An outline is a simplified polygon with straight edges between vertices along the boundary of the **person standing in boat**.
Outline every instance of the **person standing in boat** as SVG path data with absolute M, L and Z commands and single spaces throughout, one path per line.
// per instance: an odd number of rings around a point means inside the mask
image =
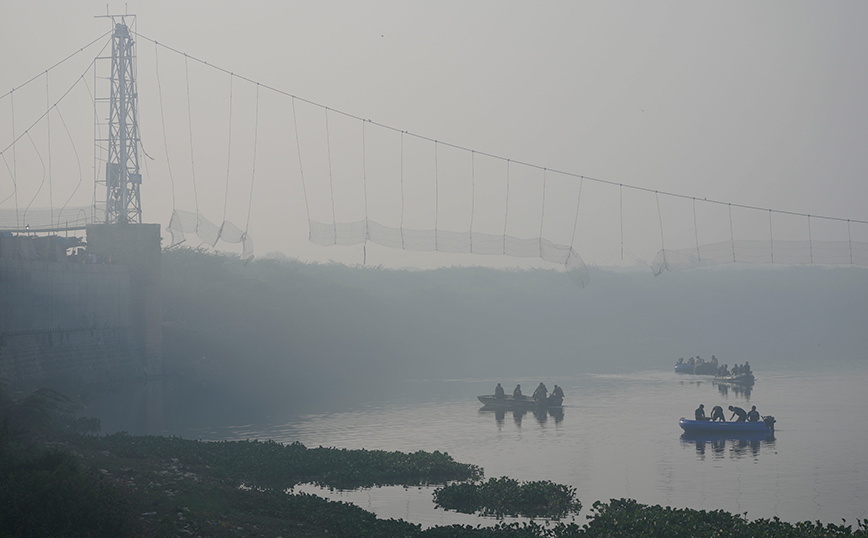
M 520 384 L 517 384 L 513 392 L 513 398 L 517 400 L 524 399 L 524 397 L 522 393 Z
M 503 388 L 500 383 L 497 383 L 494 394 L 496 399 L 502 399 L 505 397 L 505 393 Z
M 543 382 L 540 382 L 539 386 L 535 390 L 532 397 L 535 401 L 542 402 L 546 400 L 548 392 Z
M 760 420 L 760 415 L 756 409 L 756 408 L 755 404 L 747 414 L 747 421 L 750 422 L 759 422 Z
M 747 413 L 742 408 L 735 406 L 730 405 L 728 408 L 733 414 L 730 419 L 731 420 L 737 416 L 736 422 L 745 422 L 747 419 Z
M 726 422 L 725 417 L 721 406 L 717 405 L 712 408 L 711 416 L 710 417 L 711 421 L 718 421 Z
M 698 408 L 695 411 L 695 420 L 698 421 L 706 421 L 708 420 L 705 415 L 704 408 L 704 404 L 700 404 Z

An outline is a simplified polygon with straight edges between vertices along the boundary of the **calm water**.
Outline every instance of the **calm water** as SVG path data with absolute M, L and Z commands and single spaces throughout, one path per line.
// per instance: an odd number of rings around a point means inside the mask
M 150 401 L 147 433 L 164 433 L 209 440 L 272 439 L 285 443 L 299 441 L 306 445 L 408 451 L 445 451 L 458 461 L 482 466 L 487 477 L 509 476 L 523 481 L 546 480 L 572 485 L 585 507 L 579 523 L 595 500 L 626 497 L 648 504 L 699 509 L 722 509 L 755 519 L 777 517 L 790 522 L 810 520 L 838 523 L 868 517 L 868 393 L 868 368 L 857 371 L 775 373 L 756 370 L 757 382 L 749 393 L 727 389 L 705 377 L 678 375 L 666 370 L 612 375 L 586 375 L 544 379 L 550 390 L 556 382 L 567 393 L 562 415 L 484 411 L 474 396 L 490 393 L 498 380 L 509 390 L 519 381 L 529 393 L 540 379 L 509 379 L 416 381 L 401 386 L 403 395 L 364 403 L 348 411 L 279 416 L 251 424 L 163 428 L 160 413 L 171 413 Z M 351 492 L 328 492 L 304 485 L 299 489 L 358 504 L 382 517 L 400 518 L 427 526 L 457 523 L 484 523 L 483 519 L 434 509 L 429 488 L 376 488 Z M 761 414 L 777 417 L 774 439 L 683 439 L 677 418 L 690 417 L 700 402 L 709 413 L 712 405 L 756 405 Z M 114 430 L 104 419 L 105 434 Z M 97 402 L 90 411 L 99 415 Z

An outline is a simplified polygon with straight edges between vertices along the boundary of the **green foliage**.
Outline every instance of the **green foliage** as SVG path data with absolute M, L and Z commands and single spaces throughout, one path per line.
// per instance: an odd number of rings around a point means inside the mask
M 420 451 L 413 453 L 325 448 L 309 449 L 299 442 L 286 445 L 272 441 L 233 441 L 205 442 L 172 437 L 148 436 L 130 436 L 123 433 L 103 437 L 83 436 L 74 439 L 75 445 L 97 450 L 108 451 L 121 457 L 141 459 L 158 458 L 166 460 L 173 458 L 187 465 L 207 466 L 212 472 L 227 479 L 252 487 L 281 490 L 289 488 L 298 483 L 315 483 L 322 486 L 343 489 L 399 484 L 408 485 L 436 484 L 454 480 L 476 479 L 481 476 L 482 470 L 474 465 L 458 463 L 447 454 L 437 451 L 431 453 Z
M 466 513 L 478 513 L 488 516 L 520 516 L 534 518 L 559 518 L 581 511 L 581 502 L 575 498 L 575 488 L 546 481 L 519 482 L 507 477 L 493 478 L 481 483 L 465 483 L 451 484 L 435 490 L 434 495 L 435 503 L 442 508 L 455 510 Z
M 592 521 L 584 526 L 582 536 L 588 538 L 643 538 L 647 537 L 724 538 L 825 538 L 854 537 L 865 538 L 868 534 L 867 521 L 857 520 L 859 527 L 855 532 L 850 526 L 805 522 L 794 524 L 783 522 L 776 518 L 771 520 L 760 519 L 749 522 L 741 516 L 720 510 L 710 511 L 643 505 L 634 500 L 626 499 L 613 499 L 608 503 L 596 501 L 588 518 Z
M 73 414 L 74 405 L 68 397 L 52 389 L 44 388 L 37 389 L 18 399 L 7 396 L 0 385 L 0 443 L 16 440 L 20 441 L 38 435 L 62 430 L 80 432 L 96 432 L 99 428 L 99 421 L 95 419 L 74 418 Z
M 76 457 L 66 452 L 51 450 L 14 450 L 7 447 L 2 453 L 2 466 L 0 470 L 0 536 L 32 537 L 123 536 L 129 525 L 129 502 L 123 492 L 96 474 L 82 471 Z

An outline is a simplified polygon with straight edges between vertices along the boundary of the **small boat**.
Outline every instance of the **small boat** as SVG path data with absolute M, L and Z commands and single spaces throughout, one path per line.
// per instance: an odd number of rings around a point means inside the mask
M 776 421 L 773 416 L 764 416 L 762 421 L 754 422 L 736 422 L 714 421 L 707 420 L 703 421 L 692 420 L 681 418 L 678 425 L 683 429 L 685 433 L 696 434 L 718 434 L 741 433 L 765 433 L 772 434 L 774 431 L 774 425 Z
M 476 397 L 485 406 L 491 408 L 514 409 L 533 409 L 544 408 L 561 407 L 563 399 L 562 397 L 552 396 L 540 401 L 535 400 L 529 397 L 524 397 L 517 399 L 510 395 L 498 398 L 494 395 L 481 395 Z
M 755 381 L 755 377 L 753 373 L 749 372 L 740 374 L 724 376 L 714 376 L 714 382 L 735 384 L 742 385 L 752 385 Z
M 675 373 L 702 375 L 716 375 L 718 371 L 718 367 L 716 363 L 708 362 L 701 362 L 694 364 L 681 363 L 675 365 Z

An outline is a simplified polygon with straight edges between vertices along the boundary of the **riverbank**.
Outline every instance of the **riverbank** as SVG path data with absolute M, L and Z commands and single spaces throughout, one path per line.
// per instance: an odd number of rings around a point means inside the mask
M 105 536 L 320 537 L 351 536 L 388 537 L 492 536 L 515 537 L 594 537 L 609 536 L 822 537 L 868 536 L 868 522 L 857 521 L 855 530 L 849 526 L 806 522 L 794 524 L 773 520 L 750 520 L 722 511 L 702 511 L 648 506 L 626 499 L 595 503 L 584 527 L 571 523 L 545 527 L 534 523 L 506 525 L 489 528 L 453 526 L 424 529 L 401 520 L 383 520 L 354 505 L 326 500 L 313 495 L 286 493 L 295 484 L 309 482 L 338 489 L 393 484 L 412 485 L 481 480 L 482 468 L 456 462 L 445 453 L 409 453 L 305 447 L 297 443 L 286 445 L 269 441 L 201 442 L 174 437 L 115 435 L 103 436 L 67 434 L 41 438 L 22 452 L 4 443 L 2 499 L 5 513 L 0 535 L 39 536 L 9 525 L 15 510 L 35 502 L 42 512 L 30 520 L 51 519 L 85 527 L 67 529 L 69 536 Z M 77 511 L 78 520 L 68 514 L 52 515 L 47 511 L 66 506 Z M 24 471 L 37 469 L 44 482 L 24 481 Z M 71 479 L 71 465 L 78 466 L 78 483 Z M 61 479 L 65 487 L 58 487 L 53 478 Z M 18 460 L 17 469 L 8 467 Z

